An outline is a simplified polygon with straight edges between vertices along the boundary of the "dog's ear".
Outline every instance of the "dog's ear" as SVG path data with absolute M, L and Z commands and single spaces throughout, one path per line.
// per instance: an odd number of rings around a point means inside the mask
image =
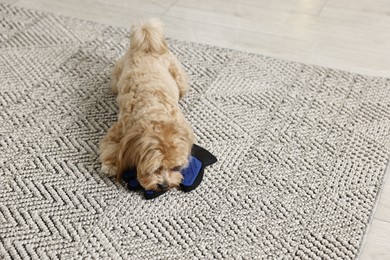
M 181 140 L 182 141 L 188 146 L 188 148 L 190 153 L 193 143 L 194 145 L 195 140 L 195 136 L 188 123 L 186 121 L 182 124 L 186 124 L 188 126 L 186 127 L 179 127 L 178 131 L 179 131 L 178 137 L 179 136 Z
M 117 179 L 120 180 L 122 176 L 124 171 L 127 169 L 135 166 L 134 161 L 135 163 L 135 154 L 130 152 L 133 146 L 134 148 L 134 144 L 136 140 L 136 135 L 126 135 L 120 142 L 119 144 L 120 148 L 119 153 L 117 159 Z
M 181 120 L 177 121 L 173 120 L 164 125 L 163 131 L 161 135 L 163 140 L 162 144 L 164 153 L 164 160 L 170 163 L 165 163 L 167 167 L 184 166 L 188 161 L 188 155 L 190 154 L 192 146 L 194 142 L 194 135 L 191 129 L 185 120 Z
M 137 174 L 143 174 L 152 173 L 159 168 L 162 160 L 162 155 L 159 148 L 159 144 L 160 142 L 158 137 L 150 131 L 151 125 L 148 126 L 140 124 L 141 125 L 133 127 L 131 132 L 127 133 L 122 139 L 120 143 L 120 149 L 117 163 L 118 167 L 117 178 L 120 179 L 124 171 L 128 169 L 133 167 L 137 167 Z

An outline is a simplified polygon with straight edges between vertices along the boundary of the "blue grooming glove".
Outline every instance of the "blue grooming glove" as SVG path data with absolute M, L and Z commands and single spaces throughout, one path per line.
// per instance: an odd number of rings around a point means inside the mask
M 216 157 L 206 150 L 196 145 L 192 146 L 192 155 L 191 155 L 188 167 L 181 170 L 183 177 L 181 185 L 181 189 L 186 192 L 188 192 L 194 189 L 199 186 L 203 178 L 204 172 L 205 167 L 215 163 L 217 161 Z M 136 177 L 136 169 L 131 169 L 124 172 L 122 177 L 125 182 L 127 182 L 127 186 L 129 190 L 136 190 L 143 189 Z M 162 195 L 166 191 L 161 191 L 145 190 L 144 195 L 146 199 L 152 199 Z

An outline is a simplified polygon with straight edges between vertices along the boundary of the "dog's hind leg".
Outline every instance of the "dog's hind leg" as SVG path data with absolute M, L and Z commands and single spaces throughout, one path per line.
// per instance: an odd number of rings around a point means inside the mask
M 117 85 L 119 80 L 122 73 L 123 68 L 124 64 L 124 57 L 121 57 L 116 63 L 112 72 L 111 79 L 111 90 L 114 95 L 118 94 L 118 87 Z
M 179 90 L 179 95 L 180 99 L 184 97 L 188 92 L 189 90 L 189 86 L 186 74 L 182 66 L 178 60 L 177 61 L 176 57 L 172 56 L 169 68 L 169 71 L 172 76 L 176 82 L 177 85 Z

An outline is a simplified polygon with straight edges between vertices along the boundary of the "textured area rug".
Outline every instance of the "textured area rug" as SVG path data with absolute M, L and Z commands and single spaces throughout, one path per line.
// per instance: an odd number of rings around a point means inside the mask
M 97 151 L 99 141 L 107 129 L 116 119 L 117 109 L 114 96 L 109 92 L 109 77 L 113 64 L 129 45 L 128 31 L 108 26 L 0 5 L 0 120 L 0 161 L 0 259 L 79 259 L 83 258 L 106 259 L 223 259 L 228 258 L 251 259 L 353 259 L 357 256 L 382 184 L 385 167 L 390 155 L 390 80 L 359 75 L 198 44 L 170 40 L 171 49 L 183 63 L 189 75 L 192 89 L 181 105 L 197 136 L 197 143 L 213 152 L 220 160 L 206 171 L 203 183 L 194 192 L 171 191 L 155 200 L 145 201 L 141 193 L 128 191 L 125 187 L 100 173 Z

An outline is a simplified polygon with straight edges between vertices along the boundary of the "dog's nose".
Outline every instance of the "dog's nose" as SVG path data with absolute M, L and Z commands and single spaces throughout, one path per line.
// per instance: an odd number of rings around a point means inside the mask
M 165 183 L 161 183 L 163 184 L 158 184 L 158 188 L 161 190 L 165 190 L 168 189 L 169 186 Z

